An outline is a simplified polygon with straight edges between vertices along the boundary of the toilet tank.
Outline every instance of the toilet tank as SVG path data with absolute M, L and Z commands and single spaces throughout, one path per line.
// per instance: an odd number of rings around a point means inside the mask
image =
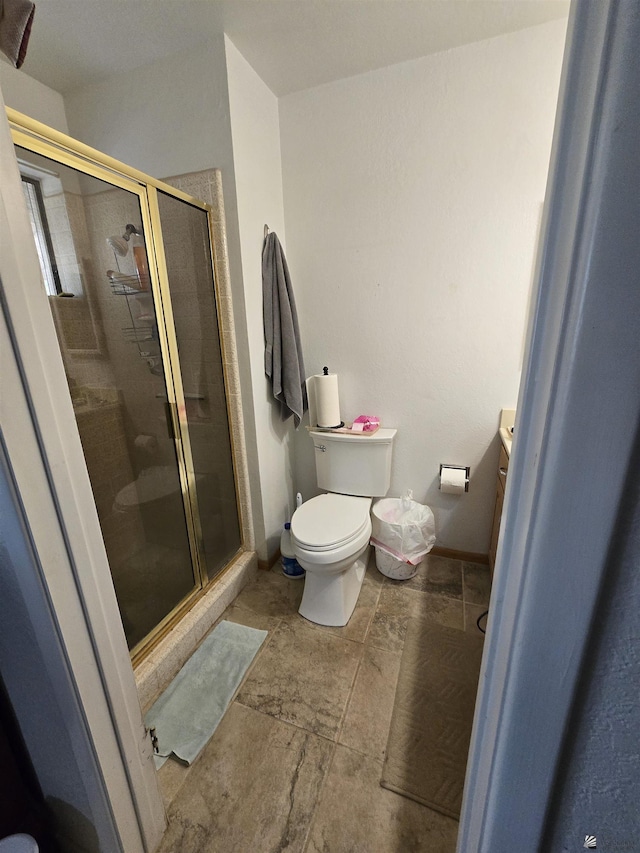
M 314 446 L 317 480 L 317 485 L 323 490 L 347 495 L 377 497 L 386 495 L 390 484 L 392 448 L 396 429 L 380 429 L 373 436 L 358 436 L 335 432 L 310 431 Z

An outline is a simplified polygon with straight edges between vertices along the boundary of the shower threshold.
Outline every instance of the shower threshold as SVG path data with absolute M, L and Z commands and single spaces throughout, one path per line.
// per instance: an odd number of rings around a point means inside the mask
M 253 551 L 242 551 L 188 611 L 157 643 L 140 661 L 134 661 L 134 672 L 140 703 L 144 713 L 168 685 L 191 655 L 204 636 L 226 609 L 240 593 L 246 584 L 255 577 L 257 570 L 257 554 Z

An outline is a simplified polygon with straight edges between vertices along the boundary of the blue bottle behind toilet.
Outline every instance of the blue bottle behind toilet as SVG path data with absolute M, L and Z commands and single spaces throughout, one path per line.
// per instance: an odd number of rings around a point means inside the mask
M 283 574 L 288 577 L 295 578 L 303 578 L 305 575 L 305 571 L 299 564 L 296 559 L 291 540 L 290 525 L 288 521 L 284 526 L 281 536 L 280 550 Z

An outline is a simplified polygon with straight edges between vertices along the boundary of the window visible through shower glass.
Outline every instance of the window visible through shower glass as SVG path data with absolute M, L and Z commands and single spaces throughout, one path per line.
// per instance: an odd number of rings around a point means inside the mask
M 62 291 L 45 208 L 40 179 L 22 174 L 22 186 L 38 255 L 44 285 L 48 294 L 55 296 Z
M 207 215 L 205 211 L 167 194 L 158 191 L 158 201 L 185 402 L 204 552 L 209 579 L 221 570 L 239 549 L 241 541 L 224 382 L 222 358 Z
M 168 428 L 166 405 L 167 392 L 159 343 L 158 318 L 149 281 L 139 196 L 21 148 L 16 149 L 19 163 L 32 180 L 38 180 L 62 290 L 61 295 L 48 295 L 78 428 L 129 649 L 141 642 L 169 613 L 199 585 L 193 567 L 175 443 Z

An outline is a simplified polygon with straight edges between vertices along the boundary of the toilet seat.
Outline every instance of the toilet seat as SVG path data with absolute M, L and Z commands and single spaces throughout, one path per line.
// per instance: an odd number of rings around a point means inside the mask
M 371 528 L 370 515 L 371 499 L 330 493 L 317 496 L 304 503 L 294 513 L 291 523 L 291 532 L 294 540 L 300 548 L 307 552 L 323 552 L 346 549 L 351 543 L 361 542 L 363 535 L 368 536 Z

